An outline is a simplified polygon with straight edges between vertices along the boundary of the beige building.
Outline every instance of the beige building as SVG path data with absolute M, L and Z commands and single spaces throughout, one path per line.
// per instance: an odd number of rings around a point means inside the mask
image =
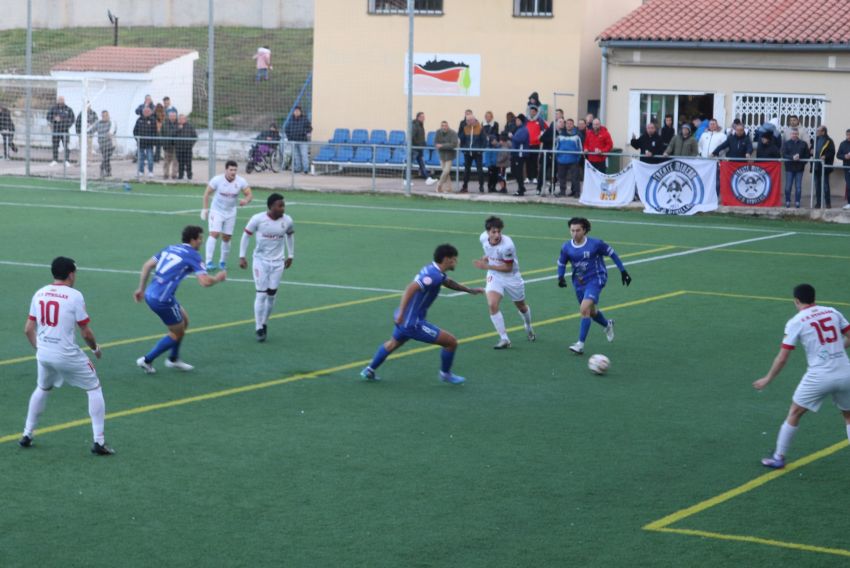
M 502 126 L 507 111 L 524 112 L 528 96 L 536 90 L 552 116 L 556 104 L 570 116 L 582 115 L 599 100 L 601 57 L 595 38 L 606 27 L 642 3 L 636 0 L 423 0 L 416 0 L 414 62 L 422 64 L 422 75 L 414 76 L 414 111 L 426 112 L 426 129 L 435 130 L 444 118 L 454 129 L 468 107 L 480 118 L 490 109 Z M 335 127 L 403 130 L 407 129 L 406 56 L 408 49 L 408 20 L 404 12 L 405 0 L 321 0 L 315 3 L 313 115 L 314 140 L 329 139 Z M 425 77 L 430 63 L 434 75 L 444 73 L 449 80 Z M 468 65 L 464 68 L 440 69 L 453 63 Z

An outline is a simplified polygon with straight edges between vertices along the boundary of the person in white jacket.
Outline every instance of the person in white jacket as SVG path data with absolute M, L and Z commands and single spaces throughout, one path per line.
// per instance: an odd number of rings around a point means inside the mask
M 727 136 L 719 125 L 716 119 L 712 118 L 707 129 L 700 137 L 698 143 L 699 152 L 698 155 L 703 158 L 710 158 L 715 149 L 726 140 Z

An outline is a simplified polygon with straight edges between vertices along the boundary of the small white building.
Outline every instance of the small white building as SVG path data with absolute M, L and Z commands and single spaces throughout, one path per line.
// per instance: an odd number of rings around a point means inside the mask
M 57 80 L 57 96 L 62 96 L 77 116 L 81 111 L 83 95 L 80 79 L 92 79 L 88 89 L 91 107 L 100 117 L 101 110 L 108 110 L 112 120 L 117 126 L 116 144 L 118 152 L 133 152 L 136 148 L 133 132 L 137 117 L 135 110 L 144 100 L 145 95 L 151 95 L 154 103 L 161 102 L 163 97 L 170 96 L 172 105 L 181 113 L 189 115 L 192 111 L 193 79 L 194 63 L 199 57 L 198 52 L 192 49 L 120 47 L 104 46 L 83 53 L 53 66 L 49 75 Z M 63 82 L 63 79 L 73 79 L 73 82 Z

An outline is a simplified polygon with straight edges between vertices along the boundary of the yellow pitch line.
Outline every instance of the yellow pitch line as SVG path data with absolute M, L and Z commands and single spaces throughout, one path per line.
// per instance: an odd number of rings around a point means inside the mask
M 813 253 L 778 251 L 763 251 L 747 249 L 742 249 L 726 248 L 724 249 L 715 249 L 719 252 L 755 254 L 772 255 L 789 256 L 798 256 L 816 258 L 850 260 L 850 256 L 833 255 Z
M 784 469 L 773 470 L 735 488 L 654 521 L 644 526 L 644 530 L 655 530 L 666 529 L 668 526 L 755 489 L 773 480 L 820 459 L 830 456 L 847 446 L 850 442 L 846 439 L 786 465 Z
M 744 535 L 736 535 L 697 530 L 668 528 L 663 528 L 659 529 L 650 529 L 658 532 L 671 533 L 723 540 L 745 542 L 804 551 L 829 554 L 850 557 L 850 550 L 817 546 L 776 540 Z
M 752 295 L 729 293 L 705 291 L 698 291 L 688 290 L 687 293 L 689 294 L 709 296 L 723 297 L 739 299 L 746 299 L 770 301 L 776 301 L 792 303 L 793 299 L 789 297 L 784 298 L 779 297 Z M 850 303 L 837 301 L 820 301 L 819 304 L 830 306 L 833 305 L 846 306 L 850 306 Z
M 307 379 L 312 379 L 338 372 L 360 367 L 369 363 L 371 359 L 364 359 L 307 373 L 302 373 L 258 383 L 216 391 L 204 394 L 165 402 L 142 406 L 107 414 L 106 419 L 125 417 L 224 397 L 263 389 Z M 621 309 L 685 295 L 685 291 L 676 291 L 606 307 L 606 311 Z M 76 420 L 37 429 L 38 435 L 66 430 L 72 428 L 90 424 L 89 418 Z M 403 358 L 440 348 L 437 346 L 429 345 L 390 355 L 390 359 Z M 535 323 L 535 328 L 577 318 L 577 313 L 545 320 Z M 461 345 L 497 335 L 496 332 L 488 332 L 458 340 Z M 0 436 L 0 444 L 18 440 L 20 433 Z M 516 331 L 524 327 L 516 326 L 509 329 L 509 331 Z

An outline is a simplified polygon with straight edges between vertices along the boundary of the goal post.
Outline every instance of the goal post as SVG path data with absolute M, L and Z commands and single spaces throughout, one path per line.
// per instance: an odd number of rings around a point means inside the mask
M 89 146 L 91 139 L 89 132 L 93 125 L 86 110 L 94 104 L 97 98 L 105 89 L 105 81 L 97 78 L 65 76 L 49 76 L 0 74 L 0 135 L 2 135 L 3 153 L 0 170 L 1 175 L 61 178 L 69 179 L 79 177 L 79 187 L 83 192 L 88 189 Z M 51 113 L 61 96 L 73 113 L 73 118 L 67 113 Z M 69 164 L 72 142 L 76 142 L 79 153 L 78 164 Z M 77 118 L 81 122 L 77 130 Z M 50 114 L 52 121 L 47 121 Z

